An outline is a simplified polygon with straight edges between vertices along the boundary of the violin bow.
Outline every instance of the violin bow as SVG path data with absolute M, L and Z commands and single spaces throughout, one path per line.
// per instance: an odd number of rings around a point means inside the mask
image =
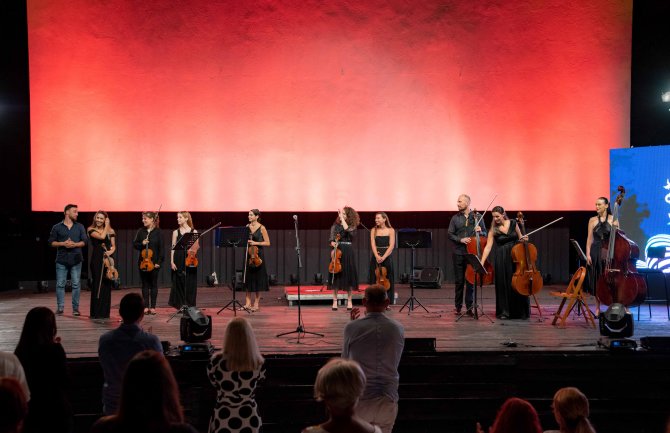
M 561 217 L 557 219 L 548 223 L 541 227 L 532 231 L 532 232 L 527 233 L 525 236 L 529 236 L 559 221 L 563 219 L 563 217 Z
M 485 214 L 488 210 L 492 204 L 495 199 L 496 199 L 498 194 L 495 194 L 488 205 L 485 210 L 480 216 L 478 220 L 476 220 L 475 225 L 476 228 L 479 225 Z

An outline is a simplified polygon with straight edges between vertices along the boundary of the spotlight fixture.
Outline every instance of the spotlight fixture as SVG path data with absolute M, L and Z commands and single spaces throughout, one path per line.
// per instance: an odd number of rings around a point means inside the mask
M 270 274 L 269 277 L 269 284 L 270 286 L 274 286 L 278 285 L 278 281 L 277 274 Z
M 323 274 L 321 273 L 315 273 L 314 276 L 314 282 L 317 286 L 318 285 L 323 283 Z
M 661 96 L 662 101 L 667 103 L 670 102 L 670 91 L 665 91 Z
M 289 279 L 290 285 L 297 285 L 298 282 L 298 278 L 296 274 L 290 274 Z

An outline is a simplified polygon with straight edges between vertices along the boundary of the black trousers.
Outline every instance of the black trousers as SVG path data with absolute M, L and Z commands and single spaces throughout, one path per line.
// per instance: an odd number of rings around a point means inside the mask
M 454 304 L 457 309 L 461 309 L 463 303 L 464 287 L 465 285 L 465 302 L 466 308 L 470 309 L 473 304 L 473 285 L 465 280 L 465 271 L 468 263 L 465 255 L 453 254 L 453 262 L 455 277 L 455 295 Z
M 140 275 L 142 284 L 142 294 L 146 308 L 155 308 L 157 299 L 158 289 L 157 283 L 158 277 L 159 269 L 155 269 L 149 272 L 140 271 Z

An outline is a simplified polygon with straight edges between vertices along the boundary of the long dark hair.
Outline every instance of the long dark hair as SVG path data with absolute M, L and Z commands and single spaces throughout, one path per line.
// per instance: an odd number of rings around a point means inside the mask
M 15 350 L 15 355 L 23 362 L 35 349 L 53 344 L 57 329 L 55 316 L 52 310 L 46 307 L 34 307 L 27 313 L 19 341 Z
M 611 215 L 612 214 L 610 205 L 609 200 L 607 197 L 602 196 L 597 199 L 598 200 L 603 200 L 604 202 L 607 206 L 607 215 Z
M 176 381 L 170 366 L 161 353 L 151 350 L 146 350 L 139 353 L 128 363 L 123 379 L 120 403 L 117 419 L 121 427 L 125 427 L 130 431 L 160 432 L 166 431 L 170 424 L 183 422 L 183 410 L 179 400 L 179 393 Z

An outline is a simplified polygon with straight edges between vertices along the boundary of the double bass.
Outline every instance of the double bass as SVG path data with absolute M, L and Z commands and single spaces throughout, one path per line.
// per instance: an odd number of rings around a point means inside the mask
M 474 254 L 481 260 L 483 250 L 486 246 L 487 242 L 487 237 L 482 237 L 479 231 L 475 231 L 475 236 L 471 237 L 470 242 L 466 244 L 466 249 L 469 254 Z M 480 285 L 489 285 L 493 283 L 494 279 L 494 274 L 493 267 L 488 260 L 483 264 L 487 274 L 480 276 L 481 280 L 479 282 Z M 468 264 L 465 273 L 465 278 L 467 282 L 474 285 L 476 280 L 476 273 L 472 265 Z M 482 218 L 475 208 L 474 212 L 475 220 L 475 227 L 477 227 Z
M 543 288 L 543 280 L 540 272 L 537 268 L 535 263 L 537 259 L 537 248 L 531 243 L 527 241 L 513 246 L 511 252 L 513 261 L 517 266 L 512 278 L 512 286 L 515 291 L 521 295 L 528 296 L 537 294 Z M 524 218 L 523 212 L 517 212 L 517 222 L 520 228 L 522 235 L 526 236 Z
M 596 295 L 602 304 L 609 305 L 620 303 L 627 307 L 641 304 L 645 300 L 647 288 L 645 280 L 637 271 L 635 263 L 639 256 L 639 248 L 637 244 L 625 236 L 625 232 L 612 226 L 608 243 L 603 243 L 601 257 L 605 257 L 605 264 L 604 271 L 596 283 Z M 619 193 L 612 206 L 613 223 L 619 220 L 619 209 L 625 194 L 625 189 L 622 185 L 617 188 Z

